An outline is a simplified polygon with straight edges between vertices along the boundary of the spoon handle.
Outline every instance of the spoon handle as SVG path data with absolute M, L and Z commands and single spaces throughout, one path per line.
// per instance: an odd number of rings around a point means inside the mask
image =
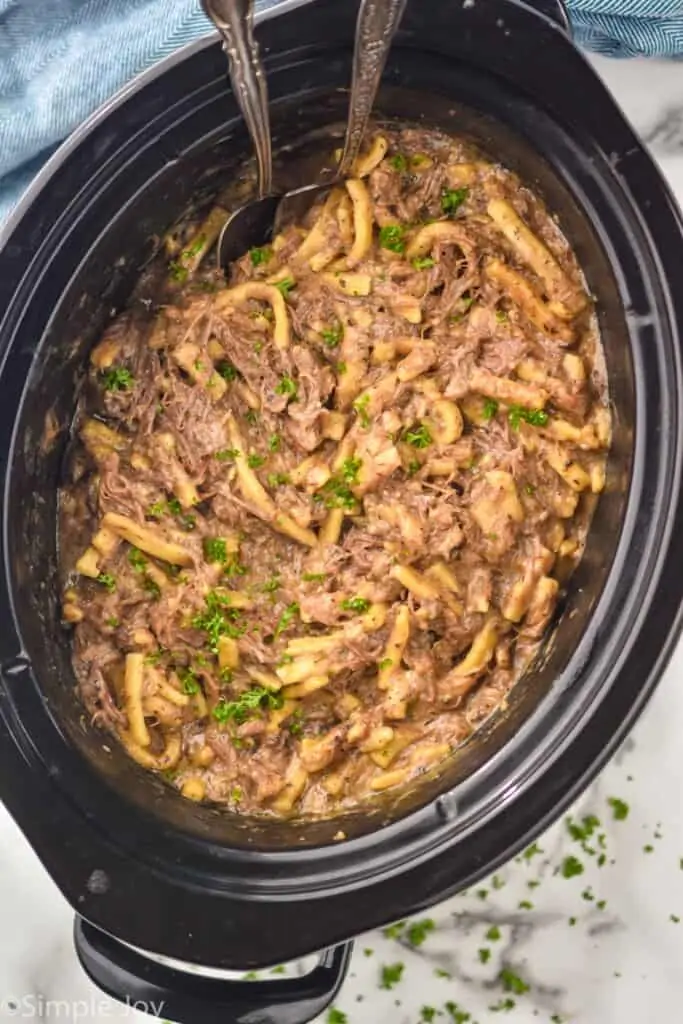
M 223 47 L 229 59 L 230 77 L 234 93 L 247 125 L 256 153 L 258 177 L 258 199 L 272 193 L 272 154 L 266 77 L 259 56 L 259 49 L 253 32 L 253 0 L 202 0 L 203 9 L 223 39 Z
M 391 45 L 405 8 L 407 0 L 361 0 L 356 30 L 349 117 L 345 143 L 337 174 L 341 178 L 347 176 L 359 152 Z

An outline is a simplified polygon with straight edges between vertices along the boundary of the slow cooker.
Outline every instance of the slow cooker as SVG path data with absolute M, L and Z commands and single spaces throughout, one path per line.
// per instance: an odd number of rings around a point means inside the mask
M 0 581 L 0 795 L 76 914 L 75 941 L 84 968 L 107 993 L 131 1000 L 164 1000 L 164 1017 L 200 1024 L 229 1020 L 289 1024 L 309 1020 L 332 1000 L 347 967 L 350 936 L 443 900 L 505 861 L 557 817 L 610 756 L 651 695 L 680 631 L 683 564 L 681 324 L 683 315 L 681 216 L 663 180 L 611 97 L 572 42 L 559 0 L 411 0 L 384 76 L 377 117 L 418 121 L 468 135 L 535 187 L 560 219 L 595 296 L 609 374 L 614 433 L 605 491 L 598 505 L 586 552 L 541 654 L 514 691 L 507 707 L 437 775 L 392 798 L 333 821 L 249 820 L 184 800 L 157 778 L 137 768 L 114 742 L 90 727 L 75 696 L 67 633 L 60 625 L 55 503 L 69 427 L 89 348 L 113 313 L 124 306 L 160 235 L 181 216 L 210 204 L 249 153 L 248 139 L 226 80 L 225 58 L 214 35 L 189 46 L 134 81 L 80 128 L 47 163 L 5 228 L 0 255 L 0 450 L 2 474 L 2 573 Z M 286 0 L 257 21 L 271 97 L 274 140 L 284 175 L 300 140 L 319 137 L 345 117 L 356 9 L 353 0 L 326 0 L 304 5 Z M 220 971 L 269 965 L 327 949 L 309 975 L 263 983 L 228 980 Z M 215 968 L 200 975 L 187 964 Z

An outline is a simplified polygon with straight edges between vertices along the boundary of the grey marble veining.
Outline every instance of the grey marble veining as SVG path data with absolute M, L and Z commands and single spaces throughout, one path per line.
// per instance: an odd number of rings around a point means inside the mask
M 350 974 L 336 1007 L 349 1024 L 415 1024 L 432 1019 L 439 1024 L 532 1024 L 572 1020 L 578 1024 L 640 1024 L 644 1021 L 678 1022 L 683 991 L 683 819 L 681 741 L 683 726 L 683 648 L 679 647 L 658 691 L 629 741 L 571 811 L 573 823 L 597 820 L 585 850 L 562 819 L 540 838 L 535 848 L 478 885 L 418 918 L 422 927 L 374 933 L 358 938 Z M 128 1007 L 114 1004 L 95 990 L 79 969 L 71 943 L 72 914 L 9 817 L 0 808 L 0 1021 L 27 1019 L 95 1024 L 106 1017 L 142 1023 L 150 1019 Z M 646 138 L 677 196 L 683 202 L 683 65 L 660 62 L 615 62 L 591 58 L 638 131 Z M 625 817 L 615 816 L 614 797 L 629 807 Z

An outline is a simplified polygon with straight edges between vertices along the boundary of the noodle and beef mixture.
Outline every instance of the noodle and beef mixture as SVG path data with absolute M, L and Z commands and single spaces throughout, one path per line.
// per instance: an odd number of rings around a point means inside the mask
M 293 227 L 232 265 L 228 281 L 201 264 L 226 214 L 222 210 L 166 239 L 165 283 L 153 311 L 142 301 L 114 321 L 96 348 L 75 423 L 77 444 L 61 499 L 62 545 L 70 572 L 64 592 L 64 621 L 74 625 L 74 662 L 82 698 L 95 723 L 112 731 L 141 766 L 163 773 L 187 798 L 215 801 L 241 812 L 328 814 L 412 779 L 442 762 L 501 704 L 535 652 L 556 604 L 561 580 L 581 557 L 591 509 L 604 483 L 610 425 L 596 326 L 575 257 L 544 205 L 513 175 L 454 138 L 413 129 L 377 134 L 349 180 L 312 211 L 306 225 Z

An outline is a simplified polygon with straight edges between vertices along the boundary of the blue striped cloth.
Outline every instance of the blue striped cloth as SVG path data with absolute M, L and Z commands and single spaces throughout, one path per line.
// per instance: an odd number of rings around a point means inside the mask
M 208 25 L 195 0 L 0 0 L 0 223 L 46 157 L 64 137 L 126 81 L 188 41 L 206 33 Z M 622 57 L 639 55 L 683 57 L 683 0 L 567 0 L 578 43 L 601 53 Z M 256 0 L 259 7 L 273 6 L 279 0 Z

